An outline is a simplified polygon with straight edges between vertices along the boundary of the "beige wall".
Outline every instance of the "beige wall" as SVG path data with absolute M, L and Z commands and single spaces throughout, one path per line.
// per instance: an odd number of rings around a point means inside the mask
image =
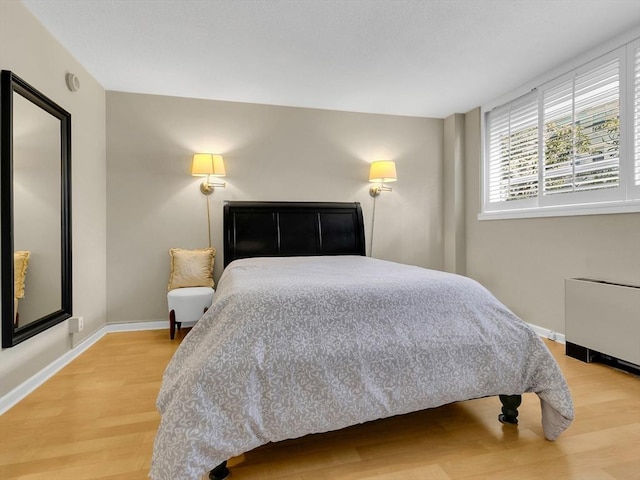
M 106 321 L 106 204 L 105 91 L 86 71 L 39 23 L 18 0 L 1 0 L 0 5 L 0 68 L 12 71 L 71 113 L 72 117 L 72 230 L 73 252 L 73 313 L 85 317 L 85 330 L 77 336 L 79 341 L 99 329 Z M 71 349 L 67 321 L 12 348 L 0 351 L 0 396 L 5 394 Z M 73 94 L 65 87 L 66 72 L 74 72 L 80 79 L 81 89 Z
M 466 271 L 465 197 L 464 160 L 465 116 L 461 114 L 454 114 L 444 119 L 444 161 L 443 172 L 444 208 L 444 271 L 465 275 Z
M 481 161 L 480 110 L 476 109 L 466 114 L 465 124 L 466 188 L 467 274 L 482 283 L 518 315 L 526 321 L 564 335 L 564 282 L 565 278 L 586 277 L 640 285 L 640 214 L 596 215 L 526 219 L 492 220 L 478 221 L 477 216 L 480 210 L 480 169 Z
M 377 198 L 373 256 L 438 269 L 443 267 L 443 213 L 442 196 L 443 120 L 353 113 L 112 92 L 107 92 L 107 172 L 108 178 L 107 279 L 108 323 L 166 319 L 166 289 L 169 271 L 169 247 L 197 248 L 207 246 L 206 217 L 206 199 L 198 189 L 201 179 L 189 176 L 191 156 L 196 152 L 220 153 L 225 157 L 227 189 L 217 189 L 211 197 L 212 242 L 218 251 L 214 278 L 220 277 L 222 263 L 222 200 L 357 201 L 362 202 L 368 239 L 370 234 L 373 199 L 368 194 L 368 165 L 375 159 L 396 160 L 399 179 L 393 186 L 393 192 L 385 192 Z

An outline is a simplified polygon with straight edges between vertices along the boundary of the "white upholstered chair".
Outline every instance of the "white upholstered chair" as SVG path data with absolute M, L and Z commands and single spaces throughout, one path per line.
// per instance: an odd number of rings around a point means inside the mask
M 193 323 L 197 322 L 212 304 L 214 289 L 210 287 L 185 287 L 171 290 L 167 293 L 167 297 L 169 313 L 170 331 L 170 338 L 174 340 L 176 327 L 179 331 L 183 323 Z
M 196 323 L 211 305 L 214 291 L 213 269 L 215 254 L 215 249 L 210 247 L 201 249 L 189 249 L 173 248 L 169 250 L 171 265 L 167 298 L 168 302 L 170 329 L 170 338 L 174 339 L 176 327 L 180 330 L 182 323 Z

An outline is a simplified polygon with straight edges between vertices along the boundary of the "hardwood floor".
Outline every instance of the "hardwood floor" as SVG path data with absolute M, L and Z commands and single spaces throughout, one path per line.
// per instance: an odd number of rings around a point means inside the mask
M 526 479 L 640 480 L 640 378 L 599 364 L 585 364 L 564 356 L 564 345 L 547 342 L 567 377 L 576 405 L 576 421 L 555 443 L 544 440 L 540 423 L 540 405 L 536 394 L 524 394 L 519 427 L 502 426 L 496 419 L 500 406 L 497 398 L 473 400 L 356 426 L 343 430 L 267 445 L 231 460 L 232 478 L 238 480 L 432 480 Z M 169 340 L 168 331 L 110 333 L 0 418 L 0 479 L 133 480 L 147 478 L 154 436 L 160 418 L 154 406 L 163 371 L 179 342 Z

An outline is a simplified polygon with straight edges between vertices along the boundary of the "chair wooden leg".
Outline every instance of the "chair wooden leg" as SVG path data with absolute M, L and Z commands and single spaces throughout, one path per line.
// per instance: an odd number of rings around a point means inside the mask
M 176 325 L 175 316 L 175 311 L 171 310 L 169 314 L 170 328 L 170 338 L 173 340 L 175 336 Z

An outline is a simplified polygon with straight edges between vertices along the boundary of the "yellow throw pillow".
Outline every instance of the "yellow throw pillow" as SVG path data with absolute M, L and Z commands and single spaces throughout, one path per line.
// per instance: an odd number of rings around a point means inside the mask
M 30 251 L 14 251 L 14 298 L 23 298 L 24 296 L 25 281 L 30 253 Z
M 214 287 L 213 274 L 213 270 L 215 254 L 215 248 L 194 249 L 192 250 L 174 248 L 169 250 L 171 261 L 171 269 L 168 290 L 185 287 Z

